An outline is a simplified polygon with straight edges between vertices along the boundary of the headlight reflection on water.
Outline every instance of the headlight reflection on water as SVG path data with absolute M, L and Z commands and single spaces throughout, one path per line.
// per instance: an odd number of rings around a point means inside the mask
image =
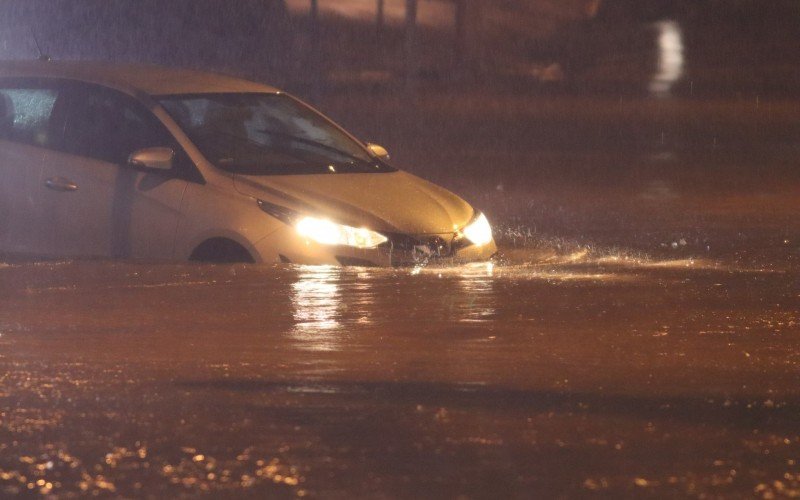
M 306 345 L 308 350 L 321 351 L 328 351 L 335 350 L 339 342 L 337 338 L 342 310 L 342 299 L 338 283 L 341 275 L 341 268 L 332 266 L 303 266 L 296 281 L 291 285 L 292 291 L 291 301 L 294 310 L 293 314 L 295 325 L 292 331 L 292 337 Z
M 472 266 L 462 273 L 459 282 L 460 287 L 463 292 L 464 302 L 461 309 L 459 321 L 463 323 L 482 323 L 492 321 L 496 315 L 496 301 L 494 271 L 494 264 L 490 262 L 483 265 Z

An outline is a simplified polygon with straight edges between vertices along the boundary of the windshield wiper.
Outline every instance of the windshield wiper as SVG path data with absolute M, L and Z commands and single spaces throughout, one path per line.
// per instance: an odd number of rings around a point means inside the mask
M 262 133 L 274 136 L 281 137 L 325 150 L 333 152 L 343 156 L 358 163 L 369 165 L 369 162 L 352 154 L 329 145 L 301 137 L 296 136 L 282 132 L 266 129 L 257 129 L 256 132 Z
M 308 139 L 276 131 L 265 129 L 259 129 L 255 132 L 281 137 L 316 147 L 320 149 L 330 151 L 349 159 L 349 162 L 328 161 L 324 164 L 319 165 L 305 164 L 302 169 L 312 168 L 331 173 L 337 173 L 337 169 L 341 168 L 346 171 L 368 171 L 367 167 L 372 166 L 380 170 L 380 163 L 370 164 L 365 160 L 334 147 Z M 222 130 L 196 130 L 195 134 L 202 136 L 219 136 L 237 140 L 261 148 L 266 148 L 267 145 L 245 136 Z M 240 169 L 244 170 L 249 168 L 238 165 L 237 159 L 227 156 L 216 159 L 216 163 L 220 163 L 227 168 Z

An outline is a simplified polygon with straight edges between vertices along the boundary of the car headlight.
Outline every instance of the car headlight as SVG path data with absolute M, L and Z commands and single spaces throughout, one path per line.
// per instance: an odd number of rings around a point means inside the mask
M 303 216 L 295 224 L 295 228 L 300 235 L 321 244 L 348 246 L 359 248 L 373 248 L 389 240 L 385 236 L 365 228 L 357 228 L 336 223 L 329 220 L 307 216 Z
M 293 226 L 300 235 L 321 244 L 348 246 L 365 249 L 376 247 L 383 243 L 388 241 L 388 238 L 381 234 L 365 228 L 358 228 L 336 223 L 329 220 L 317 217 L 304 215 L 297 211 L 261 200 L 257 200 L 258 205 L 261 210 L 289 225 Z
M 474 244 L 480 246 L 490 243 L 492 240 L 492 229 L 487 219 L 484 214 L 480 213 L 474 218 L 472 222 L 465 227 L 462 232 L 466 238 L 470 240 Z

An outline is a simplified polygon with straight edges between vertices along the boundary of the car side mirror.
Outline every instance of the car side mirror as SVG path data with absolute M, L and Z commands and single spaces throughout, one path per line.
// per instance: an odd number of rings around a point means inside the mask
M 155 147 L 137 150 L 128 157 L 128 165 L 137 168 L 165 171 L 171 169 L 173 165 L 173 161 L 175 154 L 173 149 L 165 147 Z
M 367 148 L 373 156 L 381 160 L 389 160 L 390 156 L 387 150 L 383 147 L 377 144 L 367 143 Z

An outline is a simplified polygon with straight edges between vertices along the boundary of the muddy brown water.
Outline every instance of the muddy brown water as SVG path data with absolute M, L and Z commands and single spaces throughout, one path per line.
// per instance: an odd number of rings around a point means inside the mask
M 579 496 L 597 492 L 609 496 L 768 496 L 800 493 L 800 372 L 799 196 L 791 125 L 796 113 L 792 104 L 761 108 L 739 103 L 713 105 L 552 101 L 496 97 L 489 101 L 441 96 L 421 101 L 411 114 L 392 101 L 366 103 L 375 115 L 347 115 L 356 127 L 372 130 L 401 164 L 462 194 L 490 216 L 505 257 L 491 265 L 382 269 L 255 265 L 214 265 L 100 261 L 24 262 L 0 264 L 0 493 L 31 495 L 193 496 L 204 493 L 230 497 L 466 497 L 483 498 Z M 328 104 L 336 116 L 354 110 L 344 98 Z M 440 134 L 418 136 L 415 118 Z
M 658 260 L 573 254 L 526 263 L 398 270 L 343 269 L 326 267 L 162 265 L 103 262 L 19 264 L 0 269 L 0 349 L 2 416 L 0 423 L 0 485 L 5 493 L 101 493 L 168 496 L 209 492 L 227 495 L 401 496 L 493 496 L 574 495 L 600 490 L 615 494 L 742 494 L 754 491 L 798 490 L 800 439 L 797 428 L 800 292 L 795 271 L 739 268 L 699 259 Z

